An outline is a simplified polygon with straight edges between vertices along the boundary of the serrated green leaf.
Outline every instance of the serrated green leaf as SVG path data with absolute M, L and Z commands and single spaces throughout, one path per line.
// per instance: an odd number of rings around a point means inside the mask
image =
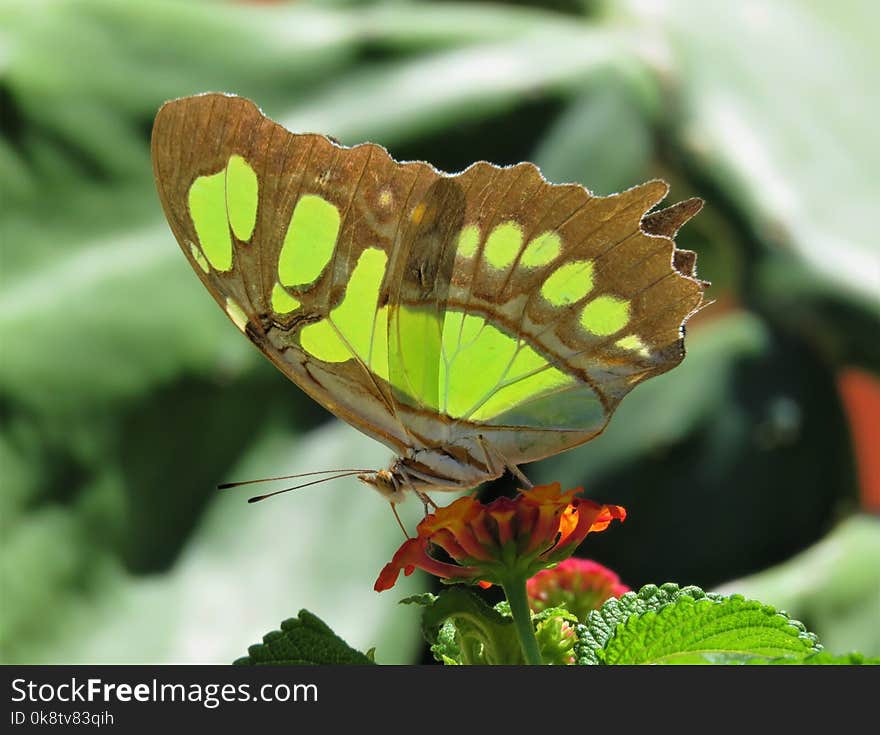
M 675 583 L 667 583 L 661 586 L 646 585 L 637 592 L 629 592 L 618 598 L 610 598 L 597 610 L 591 612 L 584 623 L 577 626 L 576 631 L 578 639 L 575 650 L 578 665 L 594 665 L 599 663 L 599 653 L 606 645 L 615 632 L 617 626 L 625 622 L 629 617 L 660 608 L 684 596 L 694 599 L 702 599 L 708 595 L 696 586 L 681 588 Z
M 263 643 L 249 646 L 248 655 L 235 661 L 235 665 L 365 665 L 374 663 L 372 658 L 352 648 L 333 632 L 331 628 L 319 618 L 306 610 L 301 610 L 297 618 L 286 619 L 281 625 L 281 630 L 268 633 L 263 637 Z
M 654 663 L 740 663 L 757 657 L 774 658 L 785 656 L 801 658 L 820 649 L 815 636 L 807 632 L 803 625 L 771 607 L 736 595 L 729 597 L 704 592 L 696 587 L 679 588 L 676 584 L 666 584 L 661 587 L 648 585 L 636 593 L 628 593 L 617 600 L 611 599 L 589 616 L 585 624 L 578 627 L 577 661 L 580 665 Z
M 723 600 L 704 599 L 699 601 L 684 597 L 658 610 L 631 617 L 618 628 L 600 655 L 600 659 L 607 665 L 620 664 L 683 664 L 704 663 L 725 664 L 736 663 L 762 656 L 769 659 L 788 656 L 799 658 L 805 653 L 817 651 L 816 638 L 805 633 L 802 625 L 796 624 L 770 606 L 736 596 Z

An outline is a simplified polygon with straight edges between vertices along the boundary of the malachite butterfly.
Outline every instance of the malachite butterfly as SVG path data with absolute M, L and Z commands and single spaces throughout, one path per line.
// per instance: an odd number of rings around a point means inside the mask
M 160 199 L 173 232 L 191 266 L 232 322 L 288 377 L 332 413 L 391 448 L 397 456 L 388 469 L 360 476 L 394 503 L 407 491 L 462 490 L 500 476 L 505 471 L 582 444 L 600 434 L 622 398 L 638 383 L 675 367 L 684 357 L 683 324 L 703 303 L 705 283 L 695 276 L 695 254 L 674 248 L 673 236 L 703 205 L 695 198 L 649 213 L 667 195 L 668 185 L 657 179 L 607 197 L 595 196 L 578 184 L 550 185 L 532 163 L 500 167 L 481 161 L 452 176 L 421 162 L 399 163 L 375 143 L 346 147 L 320 134 L 294 134 L 265 117 L 251 101 L 231 95 L 205 94 L 168 102 L 157 113 L 152 138 L 153 165 Z

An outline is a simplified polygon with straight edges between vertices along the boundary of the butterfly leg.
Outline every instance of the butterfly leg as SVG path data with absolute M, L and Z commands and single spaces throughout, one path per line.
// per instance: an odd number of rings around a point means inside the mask
M 516 465 L 505 461 L 506 468 L 516 477 L 521 481 L 526 489 L 530 489 L 535 486 L 520 469 Z
M 415 488 L 410 470 L 401 464 L 400 469 L 401 473 L 406 480 L 410 488 L 419 498 L 422 502 L 424 507 L 425 517 L 429 514 L 432 507 L 435 511 L 438 506 L 434 502 L 426 493 Z
M 399 526 L 407 539 L 411 538 L 406 529 L 397 511 L 395 502 L 389 502 L 393 514 Z M 395 493 L 399 493 L 401 489 L 397 480 L 392 474 L 391 479 L 394 487 Z
M 429 508 L 437 511 L 438 507 L 436 504 L 427 494 L 422 491 L 416 491 L 417 494 L 422 501 L 425 508 L 425 512 L 426 516 L 429 512 Z
M 488 469 L 497 476 L 501 474 L 494 462 L 492 456 L 493 452 L 501 461 L 502 466 L 508 470 L 528 488 L 532 488 L 533 484 L 517 466 L 509 461 L 496 449 L 494 449 L 487 443 L 482 435 L 478 435 L 477 440 L 484 453 Z
M 483 451 L 487 469 L 492 476 L 497 477 L 502 474 L 502 470 L 499 470 L 496 466 L 491 453 L 490 448 L 482 435 L 477 435 L 477 441 Z

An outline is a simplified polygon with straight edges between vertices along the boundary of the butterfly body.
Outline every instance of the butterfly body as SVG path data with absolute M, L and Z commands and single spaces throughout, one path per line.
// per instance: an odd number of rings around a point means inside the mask
M 704 284 L 694 276 L 694 254 L 675 249 L 672 236 L 701 207 L 697 199 L 646 215 L 667 194 L 667 184 L 655 180 L 610 197 L 595 197 L 580 185 L 550 185 L 532 163 L 503 168 L 481 161 L 452 176 L 421 162 L 398 163 L 374 143 L 347 148 L 319 134 L 293 134 L 268 119 L 247 99 L 213 93 L 169 102 L 158 112 L 153 134 L 153 162 L 159 195 L 174 234 L 198 276 L 238 328 L 289 378 L 334 414 L 391 448 L 397 457 L 389 468 L 361 478 L 395 503 L 407 489 L 425 491 L 471 488 L 514 467 L 578 446 L 601 432 L 620 400 L 635 385 L 674 366 L 684 357 L 682 324 L 702 303 Z

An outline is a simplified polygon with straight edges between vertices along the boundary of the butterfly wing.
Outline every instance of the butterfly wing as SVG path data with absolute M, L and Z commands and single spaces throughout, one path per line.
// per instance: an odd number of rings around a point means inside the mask
M 421 200 L 438 175 L 426 164 L 397 165 L 381 147 L 369 144 L 346 149 L 319 135 L 295 135 L 266 118 L 251 101 L 230 95 L 208 94 L 173 101 L 161 107 L 153 127 L 152 147 L 154 170 L 159 196 L 173 232 L 196 273 L 228 316 L 283 373 L 333 413 L 402 454 L 410 443 L 406 428 L 397 415 L 389 380 L 387 330 L 386 272 L 401 230 L 402 205 L 411 198 Z
M 396 163 L 381 146 L 367 144 L 347 149 L 320 135 L 295 135 L 268 119 L 247 99 L 211 93 L 169 102 L 158 112 L 151 141 L 158 193 L 174 234 L 198 276 L 232 320 L 278 368 L 327 409 L 404 456 L 412 448 L 449 447 L 461 463 L 477 463 L 477 446 L 487 442 L 511 463 L 531 461 L 586 441 L 601 431 L 617 404 L 634 385 L 677 364 L 683 357 L 682 322 L 702 304 L 703 283 L 694 278 L 692 255 L 675 249 L 671 236 L 696 211 L 693 201 L 644 217 L 666 194 L 666 183 L 655 181 L 610 197 L 595 197 L 578 185 L 549 185 L 531 163 L 503 169 L 481 161 L 456 176 L 446 176 L 424 163 Z

